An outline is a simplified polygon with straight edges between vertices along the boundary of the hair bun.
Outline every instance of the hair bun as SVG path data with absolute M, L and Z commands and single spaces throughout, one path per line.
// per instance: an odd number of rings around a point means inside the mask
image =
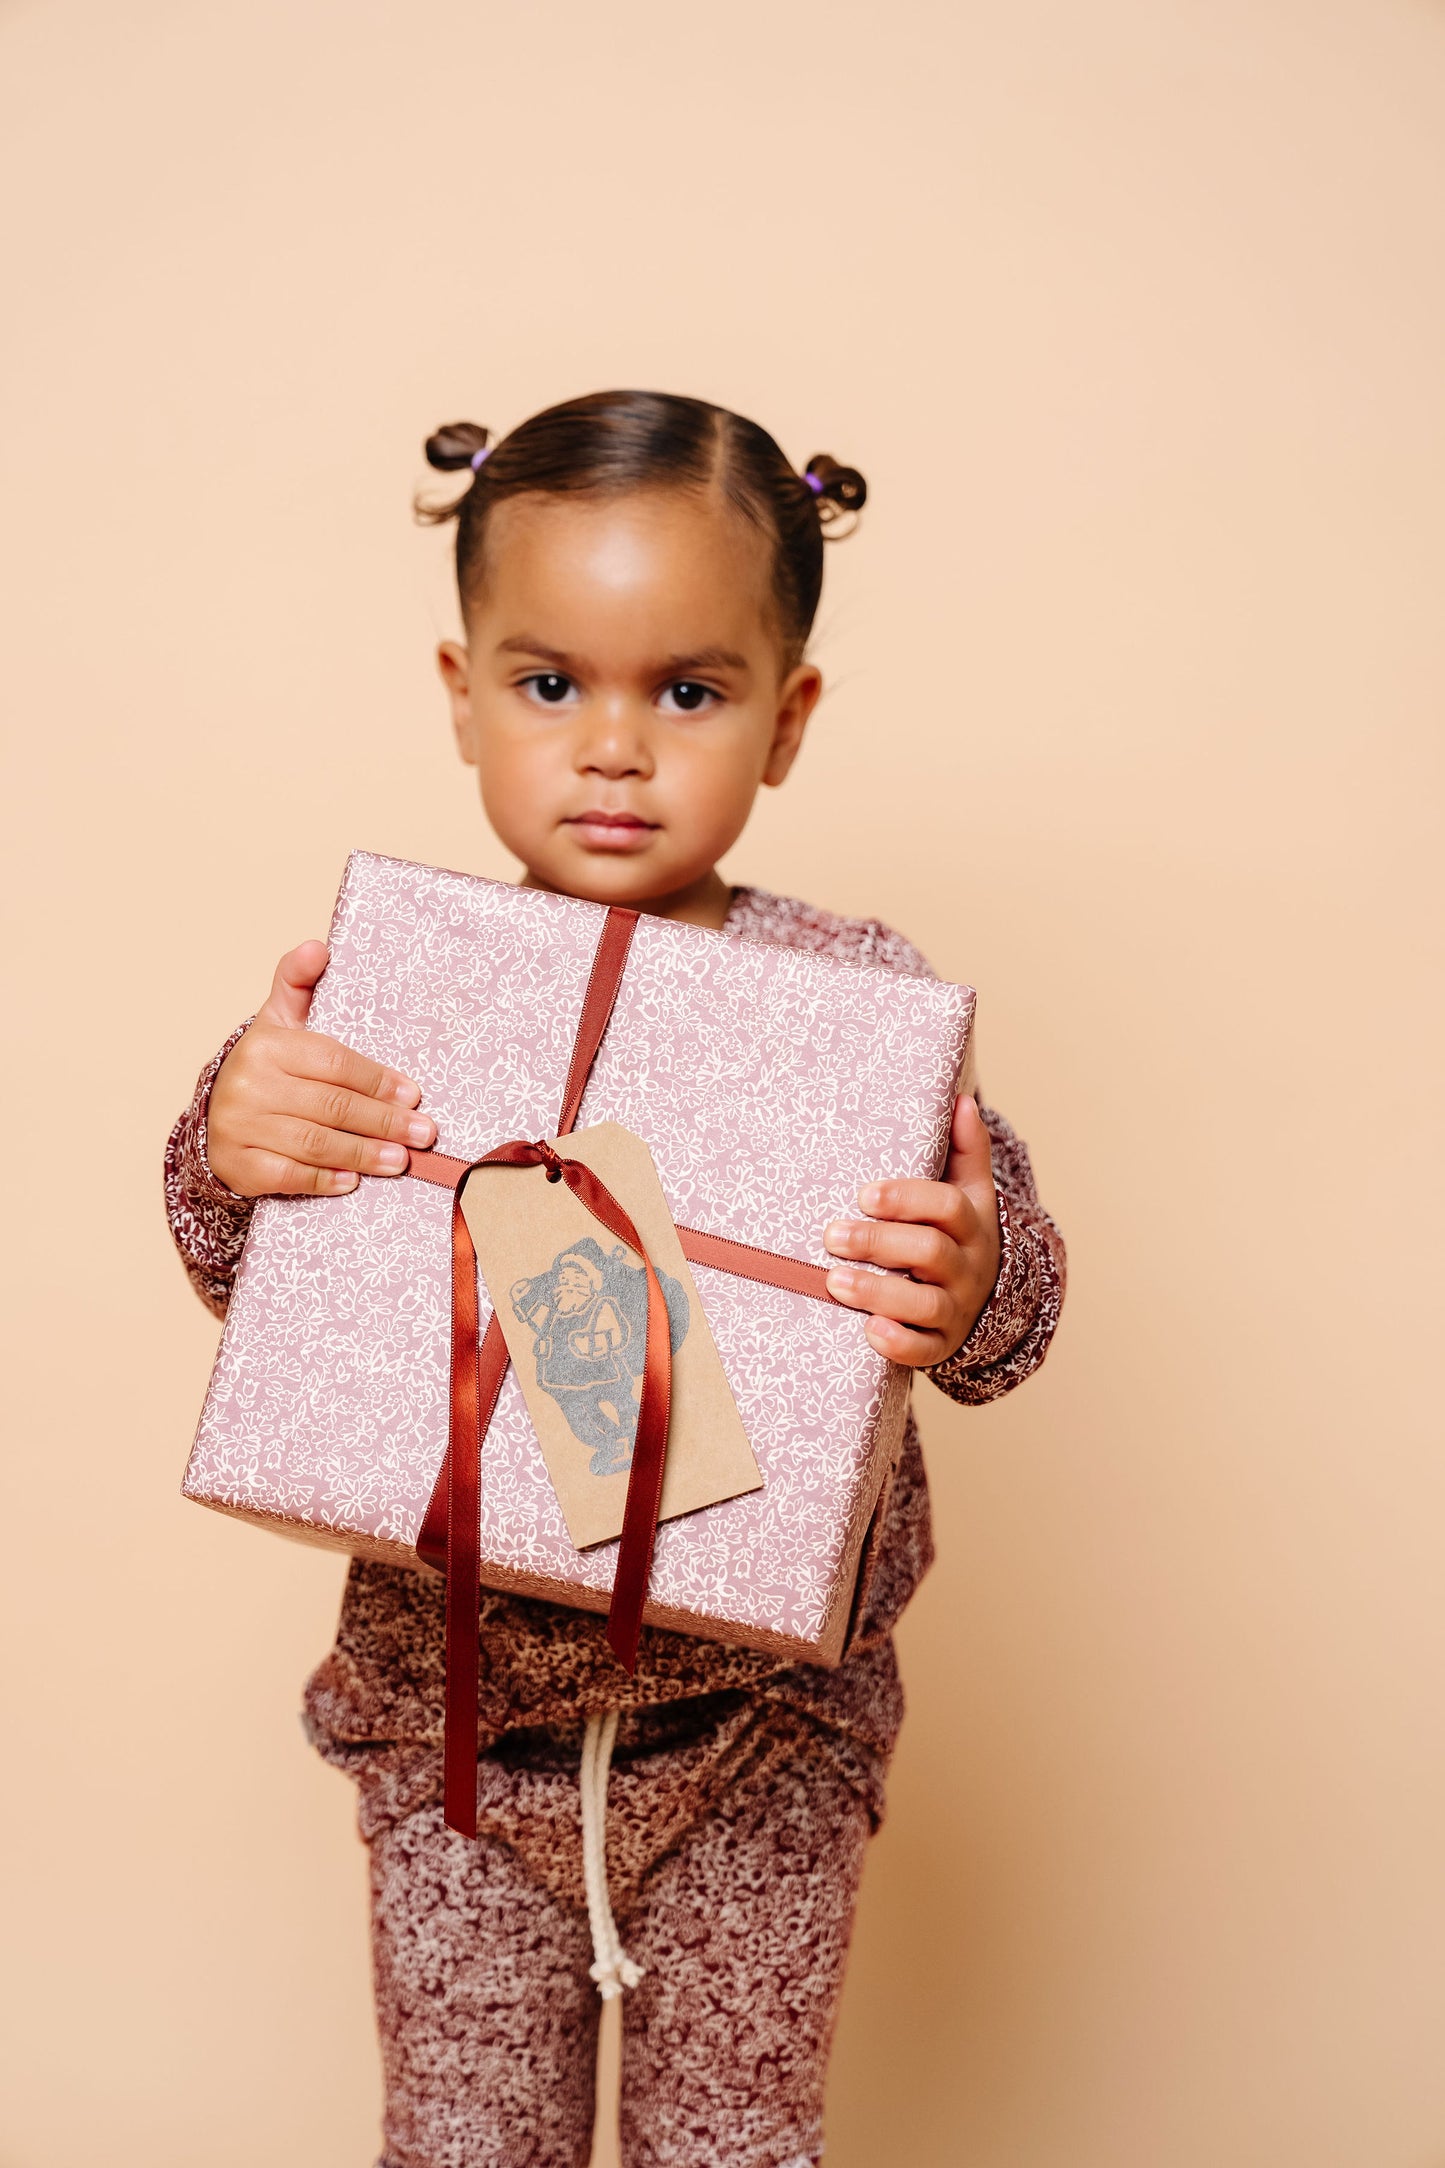
M 471 467 L 477 453 L 486 449 L 490 441 L 491 432 L 486 428 L 471 422 L 462 421 L 443 425 L 425 441 L 425 455 L 432 468 L 444 471 L 460 470 Z
M 830 454 L 818 454 L 809 460 L 804 471 L 815 494 L 819 517 L 825 526 L 845 517 L 854 519 L 866 503 L 867 489 L 865 478 L 857 469 L 841 464 Z

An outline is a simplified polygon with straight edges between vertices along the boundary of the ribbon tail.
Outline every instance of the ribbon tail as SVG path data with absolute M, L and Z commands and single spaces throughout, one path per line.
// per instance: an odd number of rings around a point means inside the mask
M 417 1539 L 416 1548 L 421 1561 L 440 1574 L 445 1575 L 449 1496 L 450 1442 L 449 1438 Z
M 447 1826 L 468 1837 L 477 1834 L 476 1773 L 479 1706 L 480 1484 L 481 1448 L 508 1363 L 506 1344 L 494 1313 L 484 1337 L 479 1337 L 476 1255 L 462 1211 L 460 1188 L 453 1206 L 452 1341 L 452 1420 L 445 1474 L 446 1539 L 444 1777 L 444 1816 Z
M 635 1673 L 643 1614 L 651 1570 L 666 1459 L 670 1414 L 671 1356 L 670 1325 L 661 1286 L 644 1252 L 648 1289 L 647 1331 L 642 1393 L 606 1635 L 610 1647 L 630 1676 Z

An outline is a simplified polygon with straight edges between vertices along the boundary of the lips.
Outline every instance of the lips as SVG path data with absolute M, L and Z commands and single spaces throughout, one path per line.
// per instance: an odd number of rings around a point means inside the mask
M 577 815 L 567 817 L 564 823 L 584 845 L 596 849 L 617 851 L 640 848 L 661 825 L 630 812 L 590 809 Z

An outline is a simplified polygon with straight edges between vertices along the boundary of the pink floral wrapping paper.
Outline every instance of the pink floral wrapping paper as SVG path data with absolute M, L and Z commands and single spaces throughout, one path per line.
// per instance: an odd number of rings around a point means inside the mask
M 823 1265 L 822 1230 L 872 1177 L 937 1175 L 972 1021 L 972 990 L 643 917 L 578 1122 L 619 1121 L 648 1142 L 678 1223 Z M 407 1566 L 446 1444 L 451 1194 L 405 1177 L 367 1180 L 346 1197 L 263 1199 L 254 1215 L 184 1486 L 187 1497 L 304 1539 Z M 836 1658 L 846 1626 L 858 1549 L 905 1420 L 908 1375 L 868 1347 L 861 1313 L 696 1265 L 693 1276 L 765 1481 L 763 1490 L 664 1525 L 658 1533 L 647 1622 L 825 1662 Z M 343 882 L 310 1023 L 418 1080 L 443 1152 L 472 1159 L 507 1138 L 551 1135 L 603 914 L 601 906 L 356 852 Z M 483 1451 L 481 1538 L 484 1582 L 598 1611 L 608 1603 L 616 1545 L 580 1553 L 570 1544 L 514 1372 L 508 1372 Z

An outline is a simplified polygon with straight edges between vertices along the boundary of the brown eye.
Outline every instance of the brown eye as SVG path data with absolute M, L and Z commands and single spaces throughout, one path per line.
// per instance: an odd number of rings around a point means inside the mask
M 563 674 L 551 672 L 531 674 L 521 682 L 530 698 L 543 704 L 557 706 L 565 703 L 573 688 L 573 681 Z
M 664 699 L 671 703 L 673 712 L 696 713 L 718 697 L 710 688 L 694 681 L 676 681 L 668 688 Z

